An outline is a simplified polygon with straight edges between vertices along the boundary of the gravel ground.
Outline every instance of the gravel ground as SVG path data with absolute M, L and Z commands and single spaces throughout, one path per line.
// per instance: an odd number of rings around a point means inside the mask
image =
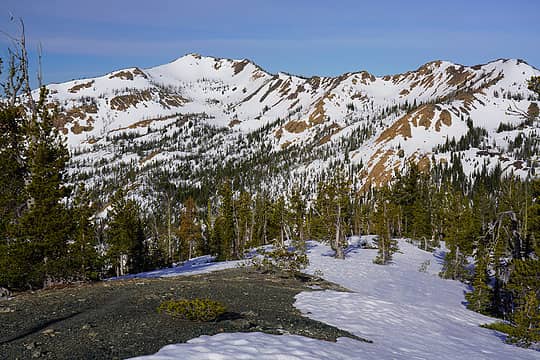
M 289 333 L 332 341 L 343 336 L 358 338 L 334 327 L 303 317 L 293 306 L 296 293 L 313 289 L 337 289 L 335 285 L 307 277 L 300 279 L 261 274 L 248 269 L 232 269 L 207 274 L 159 279 L 139 279 L 104 282 L 36 292 L 19 294 L 10 300 L 0 302 L 0 359 L 119 359 L 156 352 L 162 347 L 171 343 L 181 343 L 204 334 L 211 335 L 222 332 L 259 331 L 276 334 Z M 224 302 L 228 311 L 219 321 L 202 323 L 178 319 L 165 314 L 160 314 L 155 310 L 164 299 L 207 298 Z

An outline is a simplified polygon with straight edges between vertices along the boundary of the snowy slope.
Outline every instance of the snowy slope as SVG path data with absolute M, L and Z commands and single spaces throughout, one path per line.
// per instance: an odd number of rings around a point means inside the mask
M 309 272 L 322 271 L 324 278 L 348 288 L 354 292 L 317 291 L 300 293 L 295 304 L 306 316 L 332 325 L 373 341 L 372 344 L 345 338 L 338 339 L 337 343 L 326 342 L 293 335 L 270 335 L 258 333 L 234 333 L 200 337 L 183 344 L 166 346 L 155 355 L 138 358 L 141 359 L 365 359 L 540 359 L 540 353 L 505 344 L 502 335 L 488 329 L 480 328 L 480 324 L 492 322 L 494 319 L 467 310 L 463 303 L 465 286 L 458 282 L 439 278 L 437 274 L 440 269 L 440 254 L 429 254 L 404 241 L 399 241 L 400 253 L 396 254 L 394 263 L 387 266 L 373 264 L 372 260 L 376 255 L 376 250 L 358 249 L 351 248 L 345 260 L 336 260 L 327 246 L 314 243 L 309 252 L 310 262 Z M 426 272 L 420 272 L 418 266 L 429 261 Z
M 436 151 L 436 147 L 452 139 L 458 140 L 468 132 L 467 118 L 474 127 L 483 127 L 488 133 L 480 145 L 459 151 L 466 176 L 484 164 L 491 169 L 499 164 L 505 173 L 526 176 L 537 157 L 525 158 L 510 145 L 520 136 L 535 138 L 538 122 L 524 123 L 526 116 L 534 117 L 538 110 L 538 97 L 526 88 L 526 82 L 532 75 L 540 75 L 540 71 L 519 60 L 497 60 L 484 65 L 464 66 L 445 61 L 434 61 L 403 74 L 376 77 L 365 71 L 345 74 L 337 77 L 312 77 L 308 79 L 283 73 L 270 74 L 248 60 L 221 59 L 190 54 L 167 64 L 148 69 L 133 68 L 116 71 L 101 77 L 49 85 L 49 103 L 58 107 L 61 115 L 57 125 L 65 135 L 73 155 L 70 170 L 73 182 L 85 181 L 89 187 L 109 193 L 114 184 L 141 193 L 145 177 L 156 168 L 169 168 L 179 182 L 196 185 L 203 181 L 199 173 L 204 169 L 214 170 L 228 162 L 239 164 L 269 153 L 279 154 L 289 151 L 285 157 L 293 163 L 287 170 L 262 181 L 273 190 L 286 189 L 293 183 L 314 184 L 321 172 L 329 169 L 338 161 L 354 166 L 354 176 L 360 186 L 383 184 L 410 160 L 421 163 L 423 167 L 450 163 L 451 151 Z M 498 132 L 501 122 L 515 128 Z

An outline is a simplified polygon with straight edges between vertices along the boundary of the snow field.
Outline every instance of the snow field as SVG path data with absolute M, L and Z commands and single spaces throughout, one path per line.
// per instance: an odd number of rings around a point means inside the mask
M 309 246 L 310 266 L 307 273 L 322 271 L 324 278 L 348 288 L 353 292 L 319 291 L 303 292 L 297 295 L 296 307 L 309 317 L 348 331 L 360 337 L 372 340 L 372 344 L 341 337 L 336 343 L 312 339 L 295 335 L 273 335 L 258 333 L 232 333 L 198 337 L 186 343 L 166 346 L 154 355 L 139 357 L 135 359 L 163 360 L 178 359 L 292 359 L 512 359 L 540 359 L 540 352 L 528 350 L 505 344 L 503 336 L 491 330 L 480 328 L 480 324 L 492 322 L 494 319 L 467 310 L 463 302 L 466 286 L 456 281 L 444 280 L 438 277 L 442 262 L 440 253 L 432 254 L 421 250 L 403 240 L 399 240 L 400 253 L 396 253 L 392 265 L 382 266 L 371 263 L 377 250 L 362 249 L 354 246 L 350 247 L 345 260 L 335 260 L 329 247 L 313 242 Z M 425 272 L 418 271 L 421 264 L 425 265 Z

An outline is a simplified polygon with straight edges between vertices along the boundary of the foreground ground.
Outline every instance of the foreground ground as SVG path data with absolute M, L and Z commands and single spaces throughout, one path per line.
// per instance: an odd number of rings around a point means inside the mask
M 310 291 L 310 287 L 333 287 L 325 282 L 314 282 L 307 279 L 293 279 L 265 275 L 242 269 L 232 269 L 197 275 L 151 279 L 147 278 L 104 282 L 98 284 L 21 294 L 11 300 L 0 302 L 0 359 L 52 358 L 57 359 L 101 359 L 122 358 L 154 353 L 167 344 L 182 343 L 205 334 L 211 335 L 227 332 L 266 332 L 274 334 L 298 334 L 328 340 L 351 335 L 334 327 L 302 316 L 293 306 L 295 296 L 302 291 Z M 218 322 L 200 323 L 181 320 L 157 313 L 156 309 L 162 300 L 168 299 L 196 297 L 210 298 L 221 301 L 227 305 L 228 313 Z
M 315 243 L 310 244 L 309 256 L 311 264 L 307 272 L 322 272 L 325 279 L 349 288 L 353 292 L 341 292 L 330 290 L 311 292 L 303 292 L 297 295 L 295 306 L 307 316 L 374 341 L 369 343 L 341 337 L 335 343 L 316 340 L 300 336 L 286 335 L 279 336 L 259 333 L 233 333 L 204 336 L 191 340 L 187 343 L 168 346 L 146 360 L 199 359 L 293 359 L 297 360 L 314 359 L 371 359 L 375 360 L 394 359 L 501 359 L 540 359 L 540 352 L 511 346 L 504 342 L 504 335 L 478 326 L 496 320 L 467 310 L 464 301 L 464 293 L 469 289 L 459 282 L 441 279 L 437 275 L 441 268 L 443 254 L 439 252 L 432 253 L 423 251 L 400 239 L 399 244 L 400 252 L 396 254 L 392 264 L 385 266 L 373 264 L 372 260 L 376 255 L 376 250 L 363 249 L 353 246 L 348 248 L 346 260 L 335 260 L 329 247 Z
M 235 268 L 208 274 L 204 272 L 235 267 L 235 263 L 189 264 L 184 267 L 141 274 L 136 278 L 106 282 L 89 286 L 21 295 L 0 305 L 0 356 L 8 359 L 36 357 L 51 358 L 122 358 L 144 354 L 155 354 L 141 357 L 146 360 L 252 359 L 256 360 L 361 359 L 540 359 L 540 351 L 523 349 L 506 344 L 504 335 L 478 326 L 496 320 L 467 310 L 463 294 L 470 289 L 461 283 L 438 278 L 443 256 L 441 250 L 433 253 L 423 251 L 401 239 L 392 264 L 385 266 L 372 264 L 377 251 L 353 246 L 348 249 L 345 260 L 335 260 L 329 247 L 313 242 L 309 244 L 310 274 L 317 273 L 330 282 L 316 282 L 267 276 Z M 226 302 L 230 312 L 226 318 L 216 323 L 192 323 L 157 314 L 155 310 L 161 300 L 180 297 L 208 297 Z M 373 340 L 369 344 L 359 338 Z

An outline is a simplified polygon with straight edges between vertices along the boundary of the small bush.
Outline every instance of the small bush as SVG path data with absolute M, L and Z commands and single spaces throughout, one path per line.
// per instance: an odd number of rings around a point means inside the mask
M 499 322 L 501 321 L 493 323 L 488 324 L 484 324 L 480 325 L 481 327 L 489 329 L 498 331 L 506 334 L 510 334 L 513 332 L 514 328 L 515 327 L 510 324 L 505 322 Z
M 278 247 L 270 251 L 265 251 L 263 250 L 258 253 L 262 256 L 253 258 L 251 264 L 259 271 L 266 273 L 274 273 L 281 272 L 294 275 L 299 273 L 309 265 L 309 260 L 304 251 L 292 251 L 284 247 Z
M 512 344 L 527 348 L 534 344 L 540 344 L 540 332 L 538 328 L 527 329 L 523 329 L 522 327 L 513 325 L 513 324 L 507 322 L 503 322 L 499 321 L 491 324 L 484 324 L 479 326 L 504 333 L 508 335 L 506 342 Z
M 226 312 L 226 307 L 220 302 L 208 299 L 194 299 L 190 300 L 184 299 L 179 300 L 169 300 L 161 303 L 157 310 L 160 313 L 164 312 L 170 315 L 192 321 L 205 321 L 203 322 L 213 321 Z

